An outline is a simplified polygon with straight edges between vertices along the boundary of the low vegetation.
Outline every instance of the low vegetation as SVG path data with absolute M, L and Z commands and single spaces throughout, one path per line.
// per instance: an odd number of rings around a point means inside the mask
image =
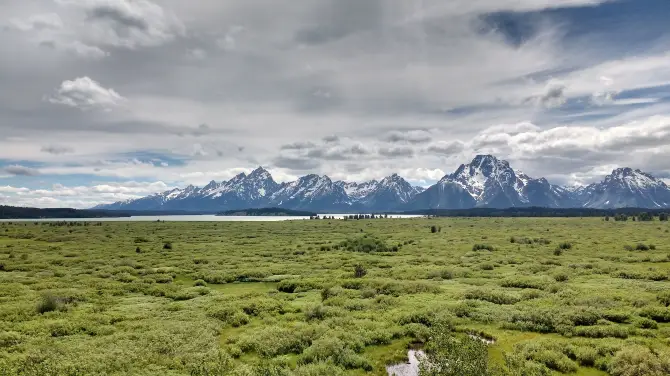
M 602 218 L 523 218 L 375 219 L 274 222 L 150 223 L 0 223 L 0 375 L 275 375 L 279 376 L 386 375 L 386 365 L 405 362 L 409 347 L 423 347 L 431 361 L 424 363 L 424 375 L 545 376 L 658 376 L 670 374 L 670 235 L 667 221 L 606 221 Z

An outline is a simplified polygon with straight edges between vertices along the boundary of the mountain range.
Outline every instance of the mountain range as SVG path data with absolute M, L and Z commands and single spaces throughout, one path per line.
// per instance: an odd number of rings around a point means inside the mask
M 662 181 L 647 173 L 629 168 L 618 168 L 600 182 L 583 187 L 569 188 L 551 184 L 544 178 L 535 179 L 511 167 L 508 162 L 491 155 L 478 155 L 470 163 L 461 165 L 454 173 L 445 176 L 435 184 L 427 188 L 413 186 L 396 173 L 385 178 L 361 183 L 338 181 L 332 181 L 329 177 L 310 174 L 288 183 L 277 183 L 269 172 L 261 167 L 248 174 L 241 173 L 228 181 L 219 182 L 213 181 L 201 188 L 191 185 L 183 189 L 179 188 L 137 199 L 98 206 L 94 209 L 121 210 L 148 210 L 219 211 L 269 207 L 274 207 L 321 212 L 373 212 L 436 209 L 465 209 L 478 207 L 501 208 L 519 207 L 582 208 L 607 209 L 629 207 L 656 209 L 670 207 L 670 188 Z

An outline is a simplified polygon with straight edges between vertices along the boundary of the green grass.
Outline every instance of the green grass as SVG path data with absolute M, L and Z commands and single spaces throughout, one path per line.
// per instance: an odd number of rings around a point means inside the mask
M 0 223 L 0 375 L 338 375 L 385 374 L 385 366 L 403 359 L 408 348 L 429 340 L 431 325 L 447 320 L 456 332 L 484 333 L 497 339 L 488 349 L 491 362 L 503 365 L 504 353 L 521 355 L 526 361 L 580 376 L 625 376 L 630 363 L 643 363 L 663 374 L 670 343 L 670 238 L 668 222 L 606 222 L 600 219 L 455 218 L 391 220 L 181 223 L 105 223 L 101 225 L 55 226 L 45 223 Z M 656 247 L 623 247 L 630 244 L 652 244 Z M 356 279 L 356 266 L 368 272 Z

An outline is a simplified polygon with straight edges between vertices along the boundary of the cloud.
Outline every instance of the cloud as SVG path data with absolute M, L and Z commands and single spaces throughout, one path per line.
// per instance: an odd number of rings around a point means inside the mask
M 105 88 L 95 81 L 88 77 L 80 77 L 73 80 L 64 80 L 54 95 L 48 98 L 49 102 L 68 106 L 78 108 L 82 110 L 98 109 L 109 110 L 122 104 L 126 99 L 119 94 L 113 89 L 109 88 Z
M 379 155 L 386 157 L 392 158 L 396 158 L 411 157 L 415 155 L 414 149 L 410 147 L 406 147 L 383 147 L 379 149 Z
M 310 149 L 316 147 L 316 144 L 315 144 L 311 142 L 299 141 L 297 142 L 296 142 L 284 145 L 281 146 L 281 150 L 299 150 Z
M 11 165 L 6 167 L 1 170 L 11 176 L 36 176 L 41 173 L 36 169 L 31 168 L 19 165 Z
M 63 28 L 63 22 L 60 16 L 55 13 L 49 13 L 47 14 L 37 14 L 29 16 L 27 19 L 14 19 L 10 20 L 10 25 L 16 29 L 25 32 L 45 30 L 59 30 Z
M 465 150 L 465 143 L 458 141 L 447 142 L 445 141 L 441 141 L 431 145 L 426 149 L 428 153 L 433 153 L 441 155 L 454 155 L 460 153 Z
M 316 160 L 308 158 L 294 157 L 282 156 L 278 156 L 272 162 L 274 166 L 291 170 L 300 171 L 304 171 L 313 170 L 320 167 L 320 162 Z
M 43 146 L 40 150 L 43 152 L 50 154 L 57 155 L 72 153 L 74 152 L 74 149 L 70 147 L 65 146 L 53 145 L 46 145 L 48 146 Z
M 139 47 L 154 46 L 160 45 L 171 41 L 185 33 L 185 26 L 175 15 L 154 2 L 145 0 L 55 0 L 61 5 L 79 8 L 84 10 L 86 29 L 90 34 L 86 37 L 97 44 L 101 44 L 132 49 Z
M 552 108 L 559 107 L 563 105 L 567 102 L 567 98 L 565 94 L 566 88 L 565 84 L 559 83 L 551 82 L 547 84 L 547 85 L 543 93 L 537 96 L 532 97 L 527 100 L 538 105 L 547 108 Z
M 85 186 L 67 186 L 57 183 L 46 189 L 31 189 L 24 187 L 0 186 L 0 193 L 6 193 L 4 197 L 0 196 L 6 203 L 19 206 L 61 207 L 89 208 L 96 205 L 138 198 L 148 195 L 169 190 L 175 188 L 161 181 L 153 182 L 143 182 L 127 181 Z
M 431 133 L 423 130 L 411 130 L 409 131 L 393 131 L 388 133 L 384 139 L 386 141 L 392 143 L 403 143 L 420 144 L 427 143 L 431 141 L 433 137 Z

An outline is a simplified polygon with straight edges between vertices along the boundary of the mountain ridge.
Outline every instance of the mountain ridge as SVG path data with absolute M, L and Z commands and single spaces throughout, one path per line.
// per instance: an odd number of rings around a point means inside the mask
M 267 169 L 260 167 L 248 174 L 242 173 L 227 181 L 219 182 L 213 181 L 201 188 L 190 185 L 183 189 L 177 188 L 137 199 L 97 206 L 93 209 L 120 210 L 182 210 L 189 211 L 214 210 L 221 211 L 268 207 L 320 212 L 403 211 L 407 210 L 535 207 L 608 209 L 630 207 L 657 209 L 670 207 L 670 188 L 662 181 L 643 171 L 626 167 L 616 169 L 599 182 L 581 187 L 565 187 L 552 184 L 544 177 L 534 178 L 512 168 L 508 162 L 491 155 L 478 155 L 470 162 L 459 166 L 453 173 L 445 175 L 435 184 L 427 188 L 413 186 L 398 174 L 392 174 L 380 180 L 361 182 L 334 181 L 326 175 L 309 174 L 291 182 L 278 184 Z

